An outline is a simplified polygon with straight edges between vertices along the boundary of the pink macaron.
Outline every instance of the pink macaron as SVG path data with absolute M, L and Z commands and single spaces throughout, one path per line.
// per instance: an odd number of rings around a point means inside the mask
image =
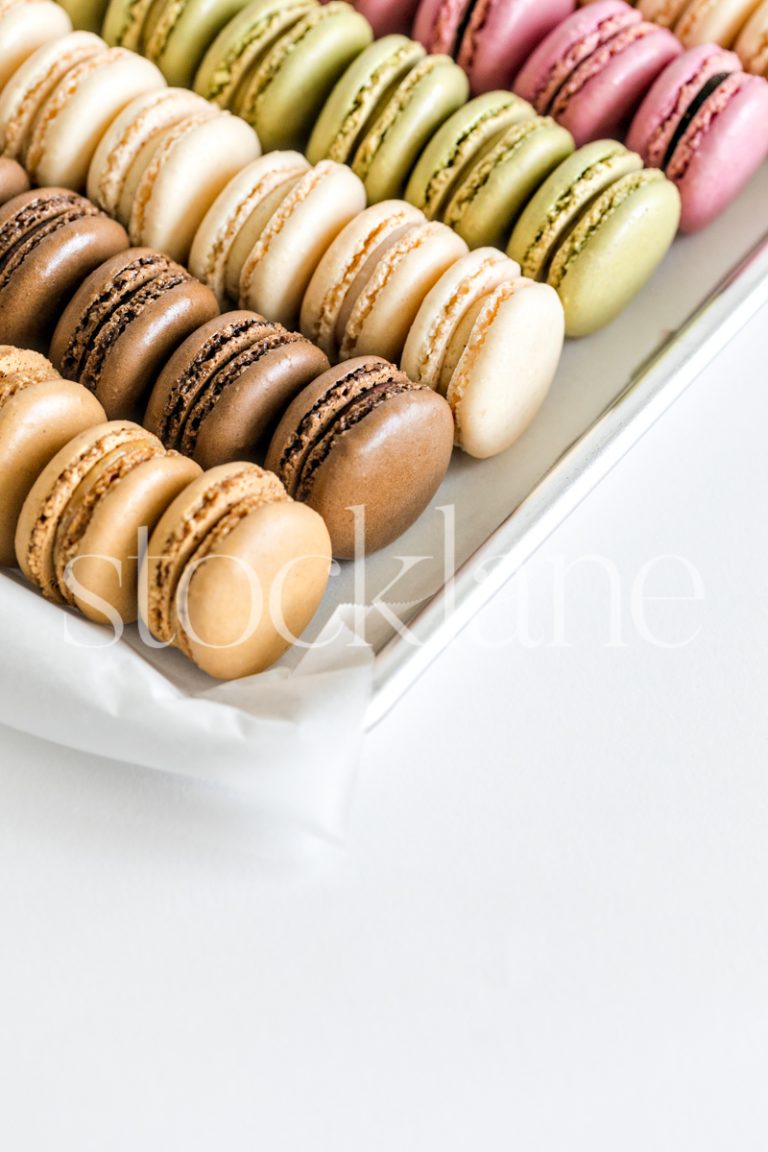
M 575 11 L 576 0 L 421 0 L 413 27 L 413 34 L 430 52 L 450 54 L 468 73 L 473 94 L 511 87 L 517 73 L 530 54 L 553 29 Z
M 736 196 L 768 156 L 768 81 L 743 71 L 739 56 L 716 45 L 704 45 L 687 51 L 660 75 L 639 110 L 629 132 L 628 146 L 642 156 L 647 165 L 663 169 L 681 192 L 682 208 L 681 228 L 686 232 L 697 231 L 711 222 Z
M 552 116 L 570 131 L 579 146 L 601 137 L 621 136 L 658 75 L 683 51 L 680 43 L 669 30 L 642 19 L 641 14 L 621 0 L 601 0 L 575 13 L 556 28 L 535 51 L 519 74 L 514 86 L 516 93 L 531 102 L 540 114 Z
M 410 35 L 419 0 L 353 0 L 354 6 L 358 11 L 368 19 L 377 38 L 396 33 Z

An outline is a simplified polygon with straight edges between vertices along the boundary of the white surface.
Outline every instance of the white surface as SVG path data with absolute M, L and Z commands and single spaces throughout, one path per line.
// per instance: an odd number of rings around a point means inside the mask
M 486 645 L 508 635 L 520 606 L 522 581 L 509 585 L 368 740 L 347 853 L 276 846 L 241 813 L 194 785 L 59 750 L 6 731 L 0 739 L 0 1146 L 16 1152 L 166 1151 L 365 1152 L 544 1150 L 555 1152 L 763 1152 L 768 1144 L 768 897 L 768 613 L 766 313 L 762 314 L 527 567 L 531 631 L 552 635 L 555 566 L 597 553 L 620 570 L 625 648 L 606 647 L 610 585 L 597 566 L 582 565 L 572 579 L 564 617 L 567 646 Z M 667 552 L 684 557 L 702 575 L 703 601 L 648 607 L 649 625 L 671 641 L 699 632 L 690 645 L 667 650 L 640 638 L 627 601 L 642 565 Z M 649 590 L 684 593 L 680 569 L 657 567 Z

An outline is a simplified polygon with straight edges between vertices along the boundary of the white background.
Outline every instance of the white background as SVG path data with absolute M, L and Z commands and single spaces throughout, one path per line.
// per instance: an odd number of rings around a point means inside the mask
M 10 1152 L 194 1152 L 201 1150 L 284 1152 L 582 1152 L 764 1152 L 768 1145 L 768 555 L 768 379 L 765 310 L 526 568 L 532 648 L 511 637 L 521 604 L 521 580 L 509 585 L 367 740 L 347 849 L 277 847 L 246 816 L 208 794 L 153 773 L 64 751 L 8 731 L 0 732 L 0 1147 Z M 703 601 L 648 605 L 647 622 L 660 638 L 685 646 L 664 648 L 640 636 L 628 605 L 642 566 L 671 552 L 701 573 Z M 612 591 L 597 563 L 581 563 L 568 582 L 564 643 L 552 643 L 556 568 L 600 554 L 621 573 L 623 647 L 607 647 Z M 679 562 L 656 564 L 647 591 L 688 596 L 693 586 Z

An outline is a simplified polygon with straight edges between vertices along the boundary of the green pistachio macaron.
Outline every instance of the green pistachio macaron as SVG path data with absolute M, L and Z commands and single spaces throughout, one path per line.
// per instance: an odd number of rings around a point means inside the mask
M 344 71 L 373 40 L 373 32 L 367 20 L 342 0 L 333 0 L 328 5 L 313 9 L 280 37 L 243 82 L 234 106 L 236 112 L 255 127 L 266 151 L 277 149 L 304 149 L 318 114 Z
M 75 29 L 100 33 L 109 0 L 58 0 L 61 6 L 69 15 Z
M 449 117 L 465 103 L 470 92 L 465 72 L 446 55 L 428 55 L 413 67 L 384 103 L 379 114 L 375 116 L 352 161 L 352 166 L 363 181 L 371 203 L 401 197 L 417 160 L 428 143 Z
M 253 0 L 222 29 L 208 49 L 195 77 L 194 88 L 196 92 L 222 107 L 231 108 L 241 82 L 277 40 L 303 17 L 318 7 L 317 0 Z
M 588 144 L 565 161 L 542 186 L 521 215 L 510 241 L 508 253 L 521 264 L 524 274 L 550 284 L 558 291 L 565 310 L 567 335 L 577 337 L 596 331 L 617 316 L 655 271 L 674 239 L 680 221 L 680 197 L 675 186 L 658 170 L 643 170 L 640 158 L 613 141 L 600 141 Z
M 142 23 L 139 50 L 160 68 L 170 86 L 191 87 L 198 67 L 210 43 L 227 23 L 244 7 L 247 0 L 154 0 Z
M 426 55 L 425 49 L 418 43 L 405 36 L 393 34 L 373 42 L 346 70 L 323 107 L 310 139 L 307 155 L 313 164 L 327 157 L 343 163 L 349 162 L 382 101 Z
M 408 201 L 421 209 L 429 219 L 441 219 L 443 210 L 459 182 L 464 178 L 470 165 L 510 127 L 534 116 L 533 107 L 513 93 L 502 91 L 491 91 L 475 98 L 456 111 L 441 127 L 424 150 L 410 178 L 405 195 Z
M 559 164 L 573 152 L 575 145 L 570 133 L 549 118 L 535 117 L 512 125 L 471 167 L 447 204 L 443 216 L 444 220 L 464 238 L 471 248 L 490 246 L 504 248 L 517 218 L 525 205 L 541 184 Z

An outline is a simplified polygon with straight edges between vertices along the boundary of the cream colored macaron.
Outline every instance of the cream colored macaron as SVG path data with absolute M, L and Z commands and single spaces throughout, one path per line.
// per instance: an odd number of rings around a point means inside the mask
M 210 207 L 235 174 L 259 156 L 261 150 L 258 138 L 252 128 L 239 118 L 208 105 L 206 109 L 183 120 L 163 133 L 137 183 L 128 228 L 133 243 L 157 248 L 182 263 L 186 262 L 196 232 Z
M 399 201 L 384 201 L 366 210 L 346 227 L 323 258 L 307 291 L 302 316 L 302 331 L 319 342 L 331 359 L 345 359 L 368 354 L 379 355 L 398 363 L 412 324 L 425 297 L 442 275 L 469 250 L 458 234 L 438 222 L 428 222 L 420 211 Z
M 44 102 L 37 114 L 26 155 L 26 165 L 34 181 L 43 185 L 59 185 L 79 191 L 85 189 L 90 164 L 103 134 L 120 111 L 140 94 L 166 85 L 158 69 L 148 61 L 126 50 L 104 48 L 70 68 Z
M 72 23 L 66 12 L 51 0 L 0 0 L 0 86 L 0 91 L 21 64 L 41 46 L 48 42 L 57 40 L 72 31 Z
M 477 249 L 449 269 L 426 297 L 411 330 L 402 359 L 403 370 L 416 382 L 427 383 L 446 397 L 453 412 L 456 428 L 456 443 L 472 456 L 485 459 L 506 450 L 523 434 L 544 402 L 559 364 L 564 340 L 564 310 L 554 289 L 519 276 L 519 266 L 494 249 Z

